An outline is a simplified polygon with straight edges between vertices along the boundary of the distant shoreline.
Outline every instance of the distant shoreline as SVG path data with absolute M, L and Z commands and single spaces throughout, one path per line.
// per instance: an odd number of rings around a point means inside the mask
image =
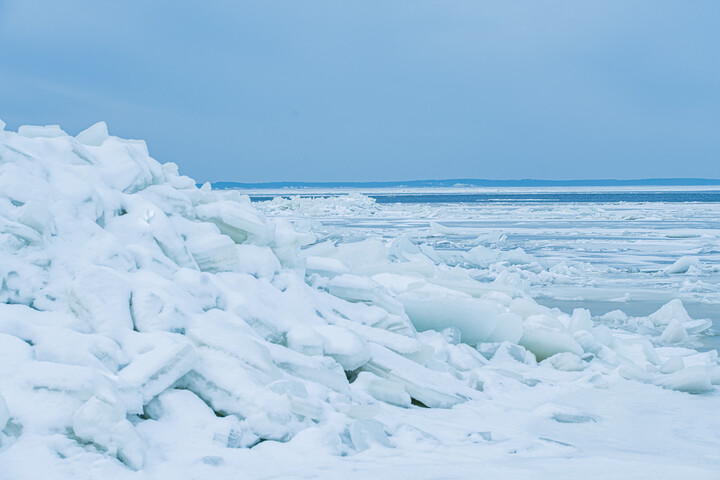
M 256 182 L 252 183 L 238 182 L 210 182 L 214 189 L 243 189 L 328 188 L 410 188 L 497 187 L 605 187 L 628 186 L 716 186 L 720 185 L 720 179 L 690 178 L 653 178 L 649 179 L 631 179 L 627 180 L 609 179 L 587 180 L 548 180 L 530 179 L 508 180 L 466 179 L 422 180 L 375 182 Z

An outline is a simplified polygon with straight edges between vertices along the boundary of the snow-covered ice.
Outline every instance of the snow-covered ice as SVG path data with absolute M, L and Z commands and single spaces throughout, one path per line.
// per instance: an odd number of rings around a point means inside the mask
M 559 475 L 589 478 L 716 478 L 720 470 L 720 367 L 717 350 L 699 348 L 712 330 L 712 320 L 690 316 L 683 301 L 716 296 L 717 235 L 689 236 L 695 247 L 641 276 L 649 289 L 692 283 L 654 312 L 640 315 L 620 309 L 599 315 L 583 307 L 564 311 L 533 300 L 544 287 L 568 294 L 621 268 L 505 243 L 518 218 L 485 230 L 437 218 L 451 209 L 410 213 L 403 227 L 367 196 L 277 199 L 256 208 L 244 193 L 199 187 L 172 164 L 161 165 L 150 157 L 143 141 L 117 139 L 102 122 L 71 138 L 57 126 L 27 126 L 0 136 L 0 479 L 52 478 L 366 478 L 370 476 L 412 478 L 551 478 Z M 606 296 L 618 293 L 610 283 L 599 285 Z M 443 249 L 444 242 L 466 243 Z M 661 235 L 688 233 L 679 228 Z

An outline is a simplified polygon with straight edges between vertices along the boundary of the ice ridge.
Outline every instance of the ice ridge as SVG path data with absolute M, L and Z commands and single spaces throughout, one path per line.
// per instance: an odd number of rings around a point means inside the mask
M 576 309 L 571 315 L 541 306 L 525 294 L 521 280 L 508 274 L 492 283 L 479 283 L 460 267 L 449 267 L 430 251 L 402 239 L 387 243 L 371 240 L 339 245 L 295 229 L 286 219 L 264 217 L 237 191 L 217 191 L 179 174 L 176 164 L 161 164 L 149 156 L 145 142 L 112 137 L 101 122 L 72 137 L 56 126 L 25 126 L 14 132 L 0 130 L 0 460 L 25 444 L 42 444 L 62 461 L 104 458 L 134 470 L 151 467 L 192 445 L 214 453 L 202 462 L 212 464 L 225 449 L 252 447 L 266 441 L 288 442 L 301 432 L 316 432 L 333 455 L 347 455 L 371 448 L 401 447 L 402 434 L 431 439 L 416 426 L 400 427 L 387 412 L 451 407 L 467 402 L 492 402 L 492 391 L 509 382 L 530 390 L 546 376 L 556 382 L 588 381 L 595 389 L 627 380 L 692 393 L 717 391 L 720 377 L 717 355 L 673 347 L 710 328 L 706 322 L 690 319 L 679 300 L 632 324 L 643 327 L 632 332 L 595 324 L 586 310 Z M 541 410 L 538 414 L 564 422 L 596 421 L 593 416 Z

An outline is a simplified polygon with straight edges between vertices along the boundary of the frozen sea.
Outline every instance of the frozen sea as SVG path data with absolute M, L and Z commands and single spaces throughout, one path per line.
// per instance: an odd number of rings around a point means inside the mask
M 692 318 L 710 318 L 716 332 L 720 332 L 720 186 L 614 187 L 586 187 L 470 188 L 283 189 L 246 191 L 257 207 L 269 215 L 288 217 L 301 224 L 308 220 L 328 238 L 338 242 L 355 242 L 371 237 L 387 240 L 403 236 L 418 244 L 428 244 L 438 251 L 463 252 L 479 245 L 505 252 L 521 250 L 530 257 L 506 262 L 510 268 L 522 274 L 529 292 L 539 303 L 570 312 L 575 308 L 588 308 L 596 318 L 617 309 L 633 316 L 647 316 L 674 298 L 680 298 Z M 703 337 L 700 349 L 720 348 L 720 335 Z M 493 281 L 499 272 L 497 268 L 476 271 L 475 279 Z M 684 256 L 692 265 L 672 271 L 671 266 Z

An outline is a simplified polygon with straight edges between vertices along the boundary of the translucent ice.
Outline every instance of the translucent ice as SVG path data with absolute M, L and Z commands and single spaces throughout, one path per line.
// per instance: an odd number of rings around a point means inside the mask
M 665 269 L 665 273 L 672 274 L 682 274 L 687 272 L 692 267 L 701 268 L 700 260 L 696 257 L 688 256 L 682 256 L 671 265 Z
M 75 138 L 82 144 L 90 146 L 101 146 L 104 141 L 109 138 L 107 124 L 104 122 L 98 122 L 79 133 Z
M 396 297 L 402 304 L 411 321 L 418 330 L 441 330 L 447 327 L 455 327 L 461 331 L 463 341 L 472 345 L 487 340 L 495 330 L 499 312 L 496 304 L 488 301 L 477 299 L 465 294 L 442 287 L 427 285 L 427 286 L 409 291 Z M 511 318 L 506 317 L 503 321 L 512 322 Z M 497 335 L 502 336 L 504 332 L 499 331 Z

